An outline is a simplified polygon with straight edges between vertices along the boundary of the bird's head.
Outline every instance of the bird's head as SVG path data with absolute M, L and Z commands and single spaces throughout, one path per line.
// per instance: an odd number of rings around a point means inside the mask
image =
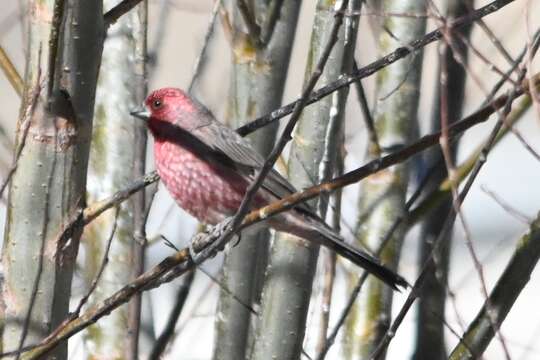
M 147 122 L 148 127 L 154 132 L 162 126 L 177 126 L 185 130 L 189 131 L 200 126 L 201 116 L 201 110 L 205 111 L 204 107 L 191 98 L 182 90 L 175 88 L 161 88 L 150 93 L 144 102 L 142 109 L 130 112 L 132 115 Z

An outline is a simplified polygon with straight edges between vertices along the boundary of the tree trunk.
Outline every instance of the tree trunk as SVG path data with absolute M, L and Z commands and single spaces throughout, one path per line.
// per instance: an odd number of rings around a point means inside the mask
M 95 117 L 88 176 L 88 196 L 89 202 L 101 200 L 123 187 L 133 178 L 141 175 L 136 173 L 136 169 L 144 170 L 144 164 L 145 146 L 140 140 L 146 138 L 145 124 L 129 116 L 130 110 L 140 106 L 143 100 L 145 86 L 144 65 L 145 40 L 146 34 L 145 3 L 126 14 L 110 27 L 105 43 L 96 96 Z M 83 242 L 86 252 L 83 274 L 88 284 L 93 282 L 103 266 L 103 260 L 110 241 L 110 248 L 105 266 L 95 289 L 89 301 L 89 306 L 101 302 L 131 280 L 132 263 L 133 259 L 130 254 L 134 242 L 141 241 L 136 234 L 136 220 L 137 206 L 141 206 L 137 199 L 144 196 L 143 191 L 122 204 L 118 210 L 111 209 L 86 227 L 83 236 Z M 129 349 L 128 334 L 128 306 L 124 305 L 88 329 L 85 335 L 85 343 L 89 356 L 95 358 L 123 358 Z M 109 9 L 119 1 L 106 0 L 103 5 Z M 141 212 L 144 213 L 144 201 Z
M 30 38 L 27 56 L 24 97 L 18 127 L 18 146 L 24 146 L 10 187 L 8 213 L 2 257 L 5 281 L 2 291 L 5 321 L 2 339 L 3 351 L 16 350 L 23 344 L 33 344 L 40 340 L 67 317 L 73 271 L 82 228 L 76 227 L 64 238 L 59 238 L 65 224 L 78 215 L 85 204 L 86 177 L 91 135 L 95 91 L 104 35 L 102 6 L 100 1 L 67 0 L 63 2 L 48 0 L 30 2 Z M 49 357 L 66 358 L 67 346 L 63 344 Z M 54 9 L 55 2 L 64 5 Z
M 241 31 L 244 21 L 237 13 L 234 20 L 233 47 L 233 63 L 227 116 L 231 126 L 238 127 L 255 118 L 270 112 L 280 106 L 286 80 L 287 72 L 301 1 L 273 1 L 267 6 L 268 1 L 259 0 L 254 3 L 256 17 L 264 30 L 261 35 L 270 41 L 256 47 L 245 33 Z M 270 233 L 268 229 L 263 229 L 243 234 L 241 242 L 226 254 L 221 283 L 226 290 L 221 290 L 216 319 L 216 340 L 214 350 L 214 359 L 244 359 L 248 353 L 252 315 L 249 307 L 260 300 L 261 279 L 265 269 L 269 237 Z M 256 149 L 265 156 L 271 151 L 279 124 L 275 123 L 254 133 L 250 137 Z M 254 58 L 246 60 L 246 47 L 255 51 Z M 277 15 L 277 21 L 272 29 L 271 19 Z
M 447 358 L 444 337 L 444 329 L 445 307 L 451 245 L 452 232 L 448 232 L 434 255 L 437 270 L 430 272 L 427 276 L 419 298 L 415 360 L 428 359 L 441 360 Z M 445 43 L 441 43 L 442 50 L 441 55 L 444 59 L 446 70 L 446 82 L 438 81 L 436 85 L 436 96 L 432 119 L 432 131 L 439 131 L 441 127 L 441 102 L 442 86 L 446 87 L 443 92 L 447 94 L 447 116 L 449 125 L 461 118 L 466 76 L 466 70 L 456 59 L 462 61 L 467 59 L 468 48 L 460 38 L 469 38 L 472 24 L 470 24 L 448 34 L 452 42 L 452 47 Z M 433 243 L 441 231 L 452 205 L 452 199 L 449 197 L 427 215 L 422 225 L 420 238 L 422 239 L 419 262 L 420 266 L 426 263 L 433 250 Z M 440 148 L 436 148 L 427 153 L 425 169 L 434 169 L 426 188 L 428 193 L 437 189 L 440 183 L 449 176 Z M 465 15 L 469 10 L 468 1 L 454 0 L 447 0 L 447 21 L 451 21 L 456 18 Z M 456 155 L 458 142 L 454 142 L 451 148 L 453 158 Z M 459 50 L 455 55 L 453 49 Z M 439 72 L 443 70 L 439 65 Z
M 422 51 L 410 55 L 404 59 L 377 72 L 377 101 L 374 113 L 375 126 L 383 156 L 409 142 L 416 128 L 416 123 L 422 65 Z M 369 177 L 363 181 L 359 201 L 359 218 L 356 228 L 356 236 L 361 245 L 373 250 L 378 248 L 397 217 L 401 216 L 404 210 L 409 174 L 407 165 L 401 164 Z M 371 354 L 387 330 L 390 323 L 393 291 L 377 279 L 370 276 L 347 322 L 344 349 L 347 359 L 363 359 Z M 425 19 L 387 16 L 383 18 L 378 40 L 380 53 L 385 54 L 422 36 L 425 30 Z M 425 13 L 425 0 L 392 1 L 379 2 L 382 13 L 404 13 L 421 14 Z M 381 262 L 393 269 L 397 268 L 404 231 L 396 231 L 380 256 Z M 355 284 L 357 280 L 355 275 L 351 280 L 351 284 Z M 377 154 L 370 154 L 368 148 L 368 157 L 373 158 Z
M 317 259 L 318 247 L 294 236 L 282 233 L 277 235 L 271 250 L 269 264 L 266 275 L 260 313 L 260 322 L 257 332 L 253 359 L 295 359 L 300 357 L 304 336 L 308 309 Z M 329 140 L 328 133 L 339 137 L 339 131 L 329 131 L 328 125 L 331 117 L 336 116 L 341 119 L 344 107 L 337 107 L 338 98 L 330 96 L 306 108 L 297 126 L 288 162 L 288 177 L 292 184 L 299 189 L 310 186 L 319 181 L 319 174 L 331 175 L 334 164 L 337 147 L 331 148 L 333 161 L 321 164 L 325 153 L 325 142 L 336 143 L 335 139 Z M 312 34 L 310 51 L 306 71 L 306 81 L 310 78 L 323 51 L 326 47 L 329 35 L 334 24 L 336 1 L 318 1 Z M 339 34 L 339 39 L 332 51 L 318 83 L 320 87 L 335 80 L 342 74 L 345 63 L 352 59 L 343 56 L 352 53 L 345 49 L 344 32 L 342 27 Z M 320 208 L 323 218 L 327 207 L 325 202 Z M 347 92 L 342 92 L 340 101 L 344 105 Z M 357 6 L 359 2 L 351 1 L 348 6 Z M 346 44 L 353 47 L 355 42 L 351 41 Z M 356 24 L 351 29 L 356 34 Z

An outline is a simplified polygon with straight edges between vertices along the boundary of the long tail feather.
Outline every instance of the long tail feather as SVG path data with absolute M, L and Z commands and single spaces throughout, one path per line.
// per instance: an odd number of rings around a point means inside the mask
M 276 220 L 272 221 L 272 226 L 278 230 L 287 232 L 303 238 L 307 240 L 315 242 L 322 246 L 326 247 L 364 269 L 381 280 L 393 289 L 397 290 L 409 287 L 408 282 L 402 277 L 392 270 L 383 265 L 375 258 L 371 255 L 345 242 L 341 236 L 335 232 L 319 219 L 315 217 L 310 217 L 297 213 L 287 213 L 285 218 L 277 224 Z
M 346 258 L 355 264 L 363 268 L 371 274 L 375 276 L 394 289 L 399 290 L 399 287 L 405 288 L 409 286 L 408 282 L 402 277 L 392 270 L 381 264 L 380 264 L 378 260 L 362 250 L 356 248 L 340 239 L 336 239 L 335 237 L 330 237 L 325 234 L 318 232 L 320 239 L 319 238 L 320 245 L 324 246 L 334 251 L 339 255 Z

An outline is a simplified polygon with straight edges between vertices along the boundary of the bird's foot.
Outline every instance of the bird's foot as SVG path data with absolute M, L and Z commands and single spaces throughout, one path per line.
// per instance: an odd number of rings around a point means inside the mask
M 189 251 L 193 262 L 197 264 L 209 258 L 215 257 L 218 252 L 223 251 L 229 237 L 224 235 L 229 232 L 232 218 L 228 218 L 204 232 L 198 233 L 192 240 L 189 246 Z

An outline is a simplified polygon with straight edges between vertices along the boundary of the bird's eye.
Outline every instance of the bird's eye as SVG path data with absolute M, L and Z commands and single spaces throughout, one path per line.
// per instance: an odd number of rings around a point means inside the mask
M 152 103 L 152 107 L 155 109 L 159 109 L 162 105 L 162 102 L 159 100 L 154 100 Z

